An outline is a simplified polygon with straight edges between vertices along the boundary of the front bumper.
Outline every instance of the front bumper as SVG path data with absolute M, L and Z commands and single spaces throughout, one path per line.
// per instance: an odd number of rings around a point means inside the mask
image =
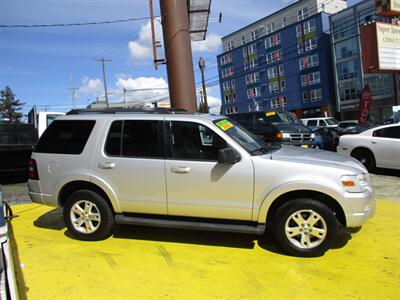
M 367 220 L 375 214 L 376 204 L 374 197 L 374 194 L 372 190 L 367 191 L 362 193 L 345 193 L 345 198 L 347 202 L 351 205 L 351 210 L 349 213 L 345 214 L 346 218 L 347 227 L 351 228 L 358 227 L 362 226 Z

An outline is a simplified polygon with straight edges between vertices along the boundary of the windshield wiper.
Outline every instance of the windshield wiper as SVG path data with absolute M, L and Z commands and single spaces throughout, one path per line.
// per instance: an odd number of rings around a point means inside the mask
M 253 155 L 258 154 L 258 153 L 263 154 L 268 152 L 271 151 L 271 147 L 262 147 L 258 148 L 249 152 L 251 153 L 249 154 Z

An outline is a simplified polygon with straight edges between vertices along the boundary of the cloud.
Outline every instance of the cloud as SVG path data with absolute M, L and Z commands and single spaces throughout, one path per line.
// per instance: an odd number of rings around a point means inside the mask
M 149 63 L 152 61 L 153 55 L 152 46 L 151 29 L 150 20 L 148 22 L 141 26 L 138 39 L 128 43 L 128 47 L 131 55 L 133 59 L 134 63 L 139 64 L 147 62 Z M 156 18 L 154 22 L 156 40 L 161 42 L 163 46 L 163 41 L 162 30 L 160 22 L 160 18 Z
M 168 84 L 163 78 L 147 77 L 130 78 L 122 77 L 117 79 L 116 84 L 117 89 L 121 91 L 124 89 L 128 90 L 126 96 L 128 101 L 131 100 L 150 100 L 152 101 L 167 98 L 169 98 L 168 88 Z M 140 89 L 142 91 L 132 91 Z
M 96 97 L 100 96 L 104 94 L 104 88 L 103 84 L 101 80 L 97 78 L 95 79 L 91 79 L 88 77 L 84 77 L 82 80 L 82 84 L 80 88 L 78 89 L 77 94 L 78 97 L 87 97 L 92 96 Z
M 135 64 L 151 63 L 153 58 L 151 31 L 150 21 L 141 26 L 139 33 L 138 39 L 129 42 L 128 45 L 129 51 L 133 60 Z M 214 52 L 220 50 L 221 46 L 221 36 L 214 33 L 212 33 L 207 36 L 206 40 L 192 43 L 192 52 Z M 158 54 L 159 58 L 164 57 L 163 49 L 164 45 L 161 25 L 160 18 L 156 18 L 154 23 L 156 40 L 160 42 L 162 46 L 161 48 L 158 48 Z
M 208 35 L 204 41 L 192 42 L 192 51 L 195 52 L 213 52 L 217 51 L 221 49 L 221 36 L 217 34 L 211 33 L 213 34 Z

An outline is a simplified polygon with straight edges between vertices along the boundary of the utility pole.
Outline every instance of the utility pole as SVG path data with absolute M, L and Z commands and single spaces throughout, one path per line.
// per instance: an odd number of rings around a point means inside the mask
M 127 108 L 127 104 L 126 93 L 127 92 L 126 88 L 123 88 L 123 93 L 124 103 L 124 107 Z
M 74 110 L 76 107 L 76 92 L 78 89 L 77 87 L 71 86 L 72 87 L 68 88 L 71 92 L 72 106 Z
M 105 68 L 105 62 L 109 62 L 112 60 L 105 59 L 103 56 L 101 59 L 97 59 L 98 62 L 99 60 L 102 64 L 103 77 L 104 89 L 105 94 L 106 106 L 108 109 L 109 105 L 107 89 L 106 79 Z
M 209 111 L 209 109 L 207 99 L 207 94 L 206 90 L 204 74 L 205 66 L 205 60 L 201 57 L 200 56 L 199 63 L 199 67 L 201 71 L 202 85 L 203 91 L 202 96 L 203 94 L 203 111 L 201 112 L 208 113 Z
M 176 108 L 185 109 L 190 112 L 197 112 L 196 98 L 196 94 L 192 61 L 192 57 L 190 33 L 188 12 L 187 1 L 181 0 L 160 0 L 160 7 L 162 22 L 164 41 L 164 45 L 167 64 L 168 81 L 170 94 L 170 99 L 172 108 Z

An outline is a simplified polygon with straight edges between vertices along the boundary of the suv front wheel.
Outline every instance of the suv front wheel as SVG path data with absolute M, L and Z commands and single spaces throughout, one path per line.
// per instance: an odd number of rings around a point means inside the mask
M 72 236 L 78 239 L 91 241 L 107 239 L 112 233 L 114 225 L 114 218 L 113 213 L 108 204 L 102 196 L 90 190 L 79 190 L 69 196 L 63 210 L 64 221 Z
M 274 224 L 274 230 L 275 236 L 280 246 L 290 254 L 296 256 L 311 257 L 323 255 L 325 251 L 329 249 L 336 240 L 338 235 L 338 223 L 336 218 L 331 209 L 322 203 L 312 199 L 303 198 L 290 201 L 282 205 L 277 212 Z

